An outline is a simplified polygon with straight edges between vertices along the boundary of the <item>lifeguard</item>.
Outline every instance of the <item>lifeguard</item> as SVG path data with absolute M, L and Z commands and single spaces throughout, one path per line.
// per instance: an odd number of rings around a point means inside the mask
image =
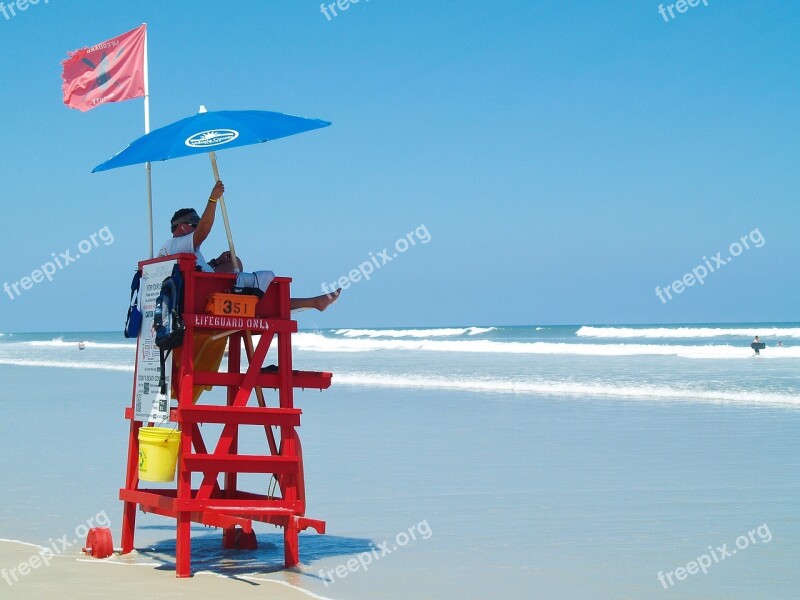
M 242 270 L 242 263 L 238 260 L 238 269 L 234 269 L 229 252 L 224 252 L 217 258 L 207 262 L 199 249 L 210 233 L 215 220 L 217 202 L 224 193 L 224 183 L 217 181 L 210 194 L 201 218 L 194 208 L 184 208 L 176 211 L 171 220 L 172 237 L 161 246 L 157 256 L 165 256 L 182 253 L 195 254 L 198 268 L 205 272 L 229 273 Z M 211 333 L 200 333 L 195 336 L 194 362 L 198 370 L 218 371 L 223 358 L 227 341 L 225 337 L 214 339 Z M 308 298 L 290 298 L 291 310 L 314 308 L 322 312 L 338 299 L 341 292 L 341 288 L 332 293 Z M 195 403 L 204 390 L 210 390 L 211 386 L 195 386 L 193 393 Z M 180 348 L 173 350 L 173 359 L 176 365 L 180 363 Z M 274 275 L 270 273 L 270 280 Z

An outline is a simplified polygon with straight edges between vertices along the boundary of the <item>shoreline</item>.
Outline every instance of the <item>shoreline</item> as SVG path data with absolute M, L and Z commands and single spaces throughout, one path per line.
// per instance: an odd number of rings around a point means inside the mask
M 121 598 L 133 598 L 188 597 L 208 600 L 234 596 L 241 600 L 270 598 L 277 600 L 331 600 L 300 587 L 259 574 L 228 576 L 209 571 L 198 571 L 190 578 L 177 579 L 173 569 L 150 558 L 146 562 L 137 562 L 141 556 L 135 551 L 124 558 L 116 553 L 106 559 L 95 559 L 77 551 L 42 558 L 42 546 L 17 540 L 0 539 L 0 589 L 11 589 L 16 600 L 39 600 L 44 597 L 73 598 L 77 599 L 114 597 Z

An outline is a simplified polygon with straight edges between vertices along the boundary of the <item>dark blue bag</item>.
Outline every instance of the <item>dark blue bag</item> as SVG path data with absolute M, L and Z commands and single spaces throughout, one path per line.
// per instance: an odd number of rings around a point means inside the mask
M 137 270 L 133 278 L 131 285 L 131 296 L 123 335 L 127 338 L 138 338 L 142 322 L 142 315 L 138 307 L 140 299 L 140 291 L 141 271 Z
M 153 326 L 155 333 L 155 342 L 160 352 L 160 371 L 159 388 L 162 395 L 167 395 L 166 382 L 166 358 L 173 349 L 181 346 L 184 338 L 185 326 L 182 316 L 183 310 L 183 278 L 178 265 L 175 264 L 171 275 L 163 280 L 160 293 L 156 300 L 153 318 Z
M 183 278 L 177 263 L 173 269 L 172 274 L 163 281 L 160 293 L 156 300 L 153 319 L 153 327 L 155 331 L 155 342 L 158 348 L 165 352 L 182 345 L 185 328 L 182 316 L 183 310 Z

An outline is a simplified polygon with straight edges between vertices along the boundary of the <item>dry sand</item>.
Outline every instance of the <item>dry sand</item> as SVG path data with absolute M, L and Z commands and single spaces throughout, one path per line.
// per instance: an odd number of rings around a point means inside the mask
M 285 600 L 305 600 L 323 598 L 282 581 L 272 580 L 262 576 L 229 578 L 210 573 L 198 572 L 191 578 L 178 579 L 171 568 L 166 568 L 148 558 L 133 553 L 124 557 L 115 555 L 103 560 L 94 559 L 77 552 L 70 552 L 50 557 L 44 554 L 50 564 L 44 564 L 41 547 L 12 541 L 0 541 L 0 598 L 12 598 L 16 600 L 41 600 L 45 598 L 73 599 L 78 600 L 97 598 L 134 599 L 149 599 L 156 600 L 178 598 L 207 599 L 217 600 L 234 597 L 238 600 L 256 599 Z

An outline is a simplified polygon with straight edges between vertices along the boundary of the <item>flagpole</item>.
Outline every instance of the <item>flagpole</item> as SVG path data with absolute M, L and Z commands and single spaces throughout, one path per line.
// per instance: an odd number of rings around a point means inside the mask
M 144 46 L 144 62 L 143 66 L 144 86 L 144 122 L 145 134 L 150 133 L 149 96 L 149 78 L 148 63 L 147 34 L 146 23 L 142 23 L 145 27 Z M 147 162 L 145 166 L 146 170 L 147 188 L 148 215 L 149 221 L 149 257 L 153 258 L 154 254 L 153 233 L 152 187 L 151 172 L 151 163 Z

